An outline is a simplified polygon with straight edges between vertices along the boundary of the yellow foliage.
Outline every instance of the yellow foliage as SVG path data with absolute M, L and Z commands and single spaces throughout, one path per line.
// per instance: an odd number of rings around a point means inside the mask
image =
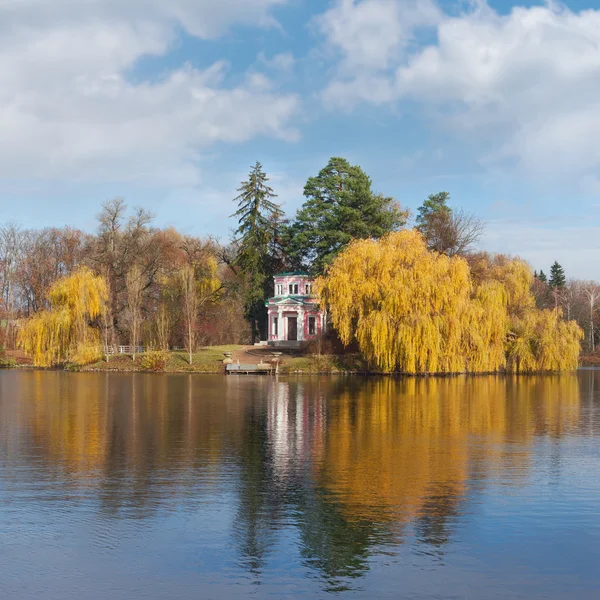
M 218 263 L 216 259 L 213 255 L 209 255 L 204 262 L 200 271 L 198 281 L 198 291 L 201 302 L 202 302 L 213 294 L 221 287 L 222 283 L 218 273 Z
M 28 355 L 32 357 L 35 366 L 48 367 L 70 361 L 76 364 L 87 364 L 101 358 L 99 343 L 99 332 L 88 324 L 100 316 L 108 297 L 107 286 L 104 278 L 95 276 L 89 268 L 82 267 L 71 275 L 57 280 L 50 289 L 48 297 L 52 305 L 51 310 L 39 312 L 30 318 L 20 331 L 19 340 L 21 346 Z
M 156 372 L 163 372 L 168 364 L 170 353 L 164 350 L 159 350 L 157 351 L 151 351 L 144 354 L 141 360 L 141 367 L 145 370 Z
M 576 375 L 519 377 L 514 376 L 471 378 L 417 378 L 368 380 L 335 398 L 335 410 L 331 411 L 325 432 L 324 453 L 320 461 L 319 484 L 335 497 L 346 517 L 355 520 L 367 519 L 407 523 L 426 512 L 435 511 L 438 516 L 450 515 L 466 493 L 476 464 L 479 475 L 493 477 L 494 473 L 502 472 L 511 486 L 527 480 L 532 462 L 531 450 L 539 433 L 558 436 L 579 423 L 581 407 L 579 381 Z M 485 444 L 472 442 L 474 438 L 488 440 Z M 520 447 L 520 452 L 514 452 L 515 442 Z
M 100 361 L 103 357 L 100 341 L 100 333 L 96 330 L 90 330 L 88 333 L 88 339 L 87 343 L 77 345 L 73 354 L 70 358 L 70 362 L 77 365 L 86 365 Z
M 563 322 L 558 311 L 538 311 L 531 293 L 532 275 L 528 265 L 518 260 L 483 258 L 478 267 L 481 272 L 476 282 L 466 260 L 429 251 L 420 233 L 413 230 L 393 233 L 380 240 L 359 240 L 354 242 L 334 260 L 324 277 L 317 281 L 316 289 L 343 343 L 348 344 L 355 338 L 365 358 L 382 372 L 399 371 L 407 373 L 441 373 L 517 371 L 556 371 L 576 368 L 582 331 L 576 324 Z

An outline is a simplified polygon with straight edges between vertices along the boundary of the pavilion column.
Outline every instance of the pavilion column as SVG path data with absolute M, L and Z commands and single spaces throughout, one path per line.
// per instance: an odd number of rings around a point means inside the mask
M 304 341 L 304 309 L 299 307 L 298 312 L 298 341 Z
M 282 342 L 285 338 L 284 337 L 284 329 L 285 325 L 284 323 L 283 312 L 281 308 L 279 308 L 277 314 L 278 319 L 277 340 Z

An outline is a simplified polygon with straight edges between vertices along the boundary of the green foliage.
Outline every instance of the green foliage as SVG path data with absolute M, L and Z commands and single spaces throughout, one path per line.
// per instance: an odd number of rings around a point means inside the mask
M 294 222 L 286 231 L 286 247 L 291 267 L 306 269 L 320 274 L 343 248 L 354 239 L 380 238 L 389 232 L 397 230 L 406 223 L 408 212 L 400 210 L 398 204 L 391 198 L 373 192 L 371 180 L 360 167 L 351 165 L 346 159 L 334 157 L 316 177 L 309 178 L 304 189 L 305 203 L 298 212 Z
M 246 315 L 252 324 L 254 336 L 258 333 L 255 327 L 256 321 L 264 321 L 264 301 L 272 292 L 272 276 L 279 266 L 281 259 L 280 231 L 282 227 L 282 212 L 280 206 L 272 200 L 277 197 L 272 188 L 267 185 L 269 180 L 258 161 L 251 170 L 247 181 L 243 182 L 238 190 L 239 194 L 235 199 L 238 204 L 238 209 L 232 216 L 239 219 L 234 241 L 237 245 L 237 253 L 234 264 L 244 281 L 244 302 Z
M 444 191 L 436 194 L 430 194 L 418 210 L 416 221 L 417 227 L 425 236 L 427 239 L 426 231 L 434 218 L 445 217 L 450 217 L 452 210 L 447 204 L 447 202 L 450 198 L 450 194 Z
M 155 372 L 164 372 L 169 360 L 170 354 L 166 351 L 162 350 L 160 351 L 150 351 L 143 355 L 141 359 L 141 367 L 145 370 Z
M 540 270 L 539 275 L 538 273 L 537 277 L 542 283 L 547 283 L 547 277 L 543 270 Z
M 0 345 L 0 368 L 13 368 L 17 366 L 17 361 L 12 358 L 6 356 L 5 349 Z
M 559 263 L 555 261 L 551 267 L 550 272 L 550 277 L 549 284 L 551 288 L 563 288 L 566 284 L 566 278 L 565 273 L 563 267 Z

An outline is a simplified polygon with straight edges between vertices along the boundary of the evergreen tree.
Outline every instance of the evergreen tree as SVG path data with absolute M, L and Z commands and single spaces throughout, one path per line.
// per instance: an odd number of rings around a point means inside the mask
M 563 288 L 566 284 L 566 278 L 563 267 L 559 263 L 555 261 L 551 267 L 550 272 L 550 277 L 549 284 L 551 288 Z
M 283 214 L 280 206 L 272 200 L 277 196 L 268 184 L 269 180 L 258 161 L 251 170 L 247 181 L 243 182 L 238 190 L 239 194 L 234 200 L 238 203 L 238 209 L 232 216 L 238 219 L 239 224 L 235 234 L 234 243 L 238 246 L 234 265 L 244 280 L 244 301 L 246 317 L 251 322 L 253 339 L 254 341 L 264 329 L 266 322 L 265 299 L 272 294 L 272 277 L 280 259 L 280 245 L 279 240 Z
M 394 199 L 373 192 L 371 178 L 358 166 L 353 166 L 345 158 L 333 157 L 317 176 L 309 178 L 304 189 L 305 202 L 297 214 L 294 223 L 286 230 L 286 248 L 291 265 L 295 268 L 307 269 L 315 273 L 321 273 L 342 248 L 355 238 L 379 238 L 388 233 L 396 230 L 406 223 L 408 212 L 400 210 L 398 203 Z
M 450 198 L 450 194 L 444 191 L 436 194 L 430 194 L 419 209 L 416 220 L 417 228 L 427 237 L 427 232 L 433 224 L 431 221 L 439 219 L 449 219 L 451 215 L 451 208 L 446 204 Z
M 430 194 L 418 210 L 416 221 L 416 227 L 425 237 L 429 249 L 450 256 L 467 254 L 480 238 L 485 228 L 484 222 L 471 213 L 461 210 L 455 211 L 447 205 L 451 195 L 447 192 L 440 192 L 436 194 Z
M 538 273 L 538 278 L 541 282 L 546 283 L 547 283 L 547 277 L 543 270 L 540 270 L 539 275 Z

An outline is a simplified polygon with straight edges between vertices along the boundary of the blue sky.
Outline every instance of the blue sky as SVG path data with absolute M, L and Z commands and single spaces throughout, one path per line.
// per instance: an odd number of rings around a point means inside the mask
M 101 201 L 116 196 L 154 211 L 159 225 L 173 225 L 185 232 L 228 239 L 236 187 L 256 160 L 262 161 L 289 215 L 301 204 L 303 183 L 335 155 L 343 155 L 369 172 L 376 190 L 392 196 L 414 211 L 429 193 L 448 190 L 454 203 L 476 213 L 488 222 L 483 248 L 523 256 L 538 270 L 559 259 L 571 277 L 600 278 L 600 80 L 600 1 L 543 2 L 400 0 L 152 0 L 54 0 L 4 0 L 0 12 L 0 222 L 15 221 L 26 227 L 71 225 L 91 230 Z

